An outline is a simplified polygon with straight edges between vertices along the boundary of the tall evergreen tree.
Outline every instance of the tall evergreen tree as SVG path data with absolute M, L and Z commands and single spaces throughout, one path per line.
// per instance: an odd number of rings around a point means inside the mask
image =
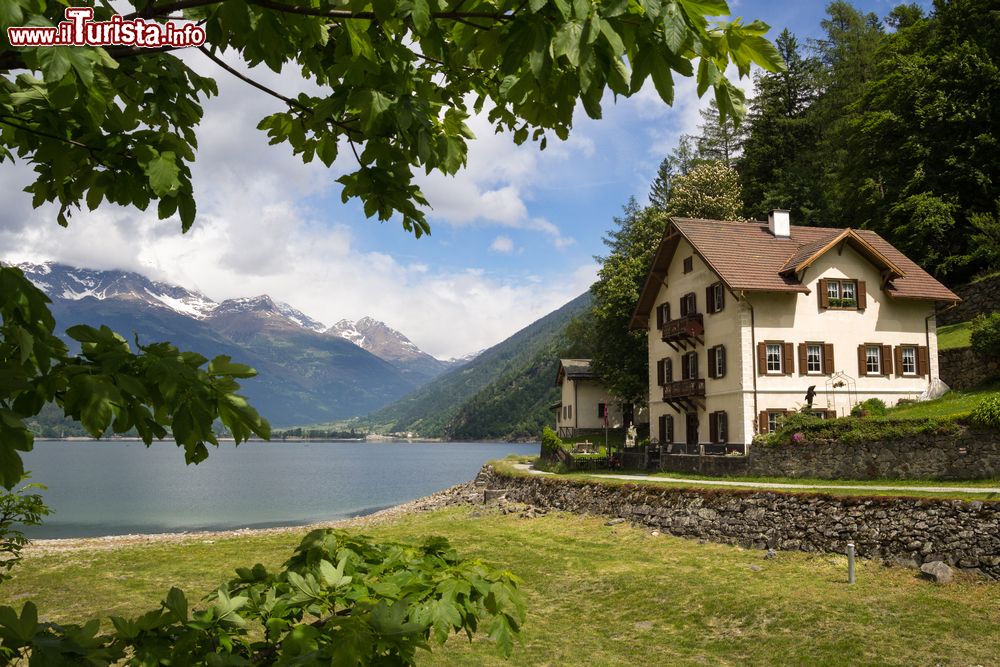
M 673 185 L 673 179 L 688 174 L 695 166 L 703 161 L 698 152 L 696 145 L 696 138 L 691 135 L 682 134 L 679 139 L 677 147 L 665 158 L 661 162 L 651 187 L 649 197 L 651 205 L 659 210 L 663 211 L 667 209 Z
M 815 115 L 810 113 L 818 93 L 821 64 L 816 58 L 802 56 L 797 39 L 785 28 L 776 40 L 776 46 L 787 67 L 779 74 L 759 73 L 756 78 L 757 93 L 751 103 L 742 155 L 737 167 L 740 173 L 746 216 L 753 219 L 774 208 L 788 208 L 798 224 L 817 224 L 823 199 L 820 189 L 822 163 L 815 159 L 820 132 Z
M 696 140 L 698 160 L 707 161 L 717 161 L 722 163 L 727 167 L 733 167 L 746 137 L 746 124 L 737 125 L 730 115 L 722 121 L 717 103 L 713 99 L 707 108 L 699 112 L 703 122 L 699 127 L 701 133 Z

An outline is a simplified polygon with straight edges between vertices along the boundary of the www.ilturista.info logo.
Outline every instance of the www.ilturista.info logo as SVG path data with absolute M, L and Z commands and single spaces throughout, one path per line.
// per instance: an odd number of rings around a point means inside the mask
M 66 19 L 54 27 L 37 27 L 31 26 L 7 27 L 8 41 L 12 47 L 39 46 L 99 46 L 114 45 L 153 48 L 201 46 L 205 41 L 205 30 L 193 23 L 168 21 L 161 23 L 141 18 L 125 19 L 118 15 L 113 15 L 109 21 L 93 21 L 94 11 L 92 7 L 66 7 L 64 14 Z

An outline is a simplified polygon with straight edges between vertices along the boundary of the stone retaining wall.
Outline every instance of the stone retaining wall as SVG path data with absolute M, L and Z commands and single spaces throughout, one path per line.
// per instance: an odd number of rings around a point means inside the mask
M 808 477 L 826 479 L 928 479 L 953 480 L 1000 479 L 1000 434 L 991 431 L 983 432 L 965 431 L 959 435 L 920 435 L 897 441 L 875 441 L 850 444 L 834 441 L 793 445 L 756 445 L 752 447 L 745 474 L 752 476 Z
M 860 557 L 906 562 L 912 565 L 938 560 L 967 569 L 976 569 L 994 578 L 1000 578 L 1000 502 L 797 494 L 768 492 L 670 488 L 631 484 L 618 486 L 545 476 L 523 477 L 503 474 L 486 465 L 477 479 L 491 488 L 504 489 L 509 499 L 544 508 L 625 518 L 629 521 L 681 537 L 697 538 L 752 548 L 844 553 L 848 542 L 853 541 Z
M 995 361 L 984 360 L 973 352 L 971 347 L 939 351 L 939 378 L 952 389 L 967 390 L 989 380 L 1000 377 L 1000 365 Z
M 958 287 L 952 290 L 964 300 L 959 305 L 939 315 L 936 319 L 938 326 L 942 326 L 970 320 L 977 314 L 1000 311 L 1000 276 L 994 276 L 983 280 Z

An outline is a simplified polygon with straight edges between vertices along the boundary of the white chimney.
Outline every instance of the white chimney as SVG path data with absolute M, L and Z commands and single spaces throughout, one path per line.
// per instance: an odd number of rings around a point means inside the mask
M 774 209 L 768 213 L 768 227 L 773 236 L 777 237 L 786 238 L 790 237 L 790 214 L 788 210 L 778 209 Z

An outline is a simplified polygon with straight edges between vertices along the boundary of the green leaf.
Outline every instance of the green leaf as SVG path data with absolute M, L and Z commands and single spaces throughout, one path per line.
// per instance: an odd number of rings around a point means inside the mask
M 188 620 L 188 604 L 186 598 L 182 590 L 172 586 L 166 597 L 162 604 L 164 608 L 171 612 L 177 621 L 183 623 Z
M 730 15 L 730 9 L 725 0 L 678 0 L 689 14 L 695 14 L 703 16 L 721 17 Z
M 668 105 L 672 105 L 674 98 L 674 91 L 672 71 L 669 65 L 663 58 L 656 54 L 653 59 L 652 64 L 651 75 L 656 89 L 662 100 Z
M 565 55 L 571 64 L 575 67 L 579 66 L 580 58 L 580 51 L 583 28 L 581 21 L 571 21 L 564 24 L 553 40 L 553 52 L 556 57 Z
M 156 196 L 161 197 L 176 190 L 179 186 L 179 167 L 177 163 L 175 154 L 171 151 L 165 151 L 154 158 L 143 168 L 148 177 L 150 186 Z
M 411 0 L 412 4 L 411 15 L 415 29 L 418 34 L 424 34 L 429 30 L 431 21 L 429 4 L 427 0 Z

